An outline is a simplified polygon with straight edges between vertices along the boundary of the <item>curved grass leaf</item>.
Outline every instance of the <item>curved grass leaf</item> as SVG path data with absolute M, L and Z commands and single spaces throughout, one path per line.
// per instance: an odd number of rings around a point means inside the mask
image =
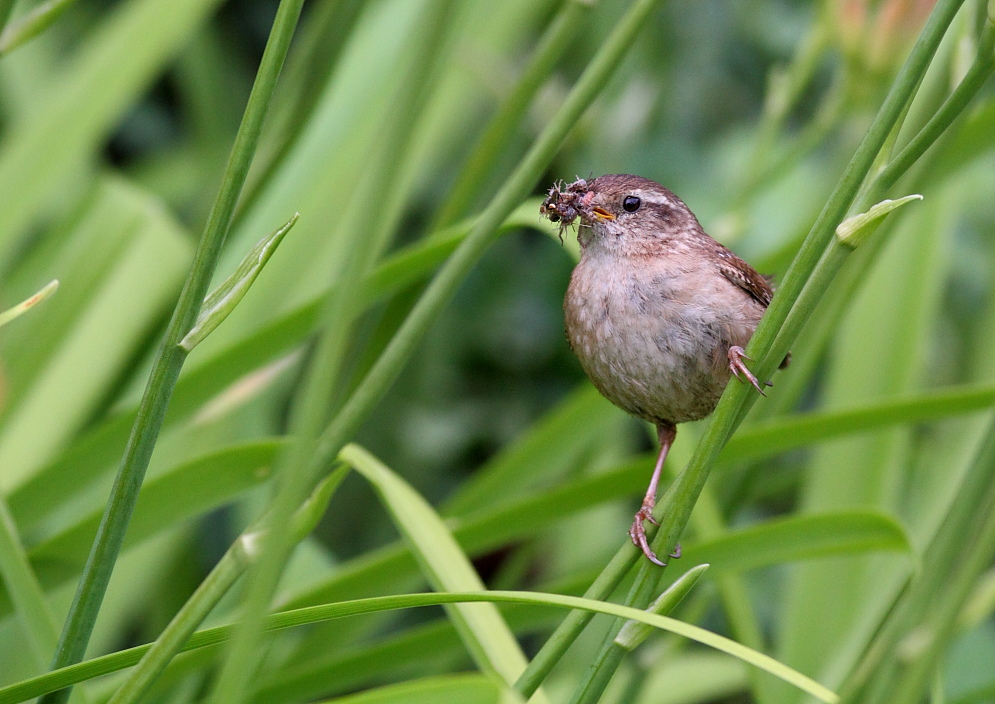
M 268 439 L 224 448 L 183 463 L 148 481 L 143 487 L 131 521 L 125 545 L 133 545 L 188 518 L 209 510 L 268 480 L 272 463 L 283 441 L 278 439 Z M 75 570 L 81 568 L 102 513 L 98 509 L 57 535 L 33 547 L 29 552 L 33 560 L 58 562 Z
M 415 677 L 427 671 L 445 671 L 462 667 L 466 661 L 466 650 L 448 618 L 441 617 L 425 624 L 418 624 L 384 636 L 373 643 L 336 652 L 315 652 L 304 643 L 298 645 L 292 661 L 263 674 L 251 699 L 254 704 L 280 704 L 289 700 L 306 701 L 325 694 L 353 691 L 371 683 L 399 677 Z M 537 606 L 507 605 L 501 611 L 508 624 L 519 637 L 535 635 L 552 629 L 558 621 L 558 614 Z M 177 667 L 177 676 L 189 672 L 187 667 Z
M 777 520 L 771 528 L 764 523 L 701 544 L 687 543 L 684 553 L 690 556 L 683 564 L 710 562 L 712 573 L 744 571 L 782 562 L 853 552 L 880 550 L 907 551 L 908 543 L 903 531 L 894 520 L 876 512 L 858 511 Z M 576 513 L 578 505 L 594 506 L 606 501 L 611 482 L 621 478 L 598 476 L 582 487 L 572 486 L 535 496 L 458 523 L 452 532 L 468 555 L 480 555 L 509 541 L 533 535 L 558 518 Z M 348 563 L 319 585 L 292 599 L 289 604 L 297 606 L 350 598 L 369 593 L 370 584 L 386 584 L 391 580 L 415 573 L 415 562 L 404 546 L 394 545 L 367 554 Z M 621 473 L 628 473 L 627 481 L 638 488 L 645 480 L 646 465 L 632 464 Z M 682 561 L 675 561 L 674 566 L 679 568 Z
M 407 483 L 368 452 L 356 445 L 347 445 L 340 453 L 340 457 L 373 484 L 394 522 L 405 537 L 420 565 L 424 575 L 434 587 L 442 591 L 484 590 L 485 586 L 463 551 L 434 509 Z M 528 663 L 510 628 L 494 605 L 464 605 L 446 611 L 477 664 L 486 672 L 496 673 L 508 685 L 512 685 Z
M 720 456 L 725 461 L 738 461 L 772 456 L 785 451 L 852 434 L 861 433 L 896 425 L 934 420 L 990 409 L 995 403 L 995 386 L 988 384 L 949 387 L 917 395 L 870 402 L 839 410 L 801 414 L 787 418 L 760 423 L 746 427 L 731 438 Z
M 859 510 L 770 521 L 729 533 L 717 540 L 685 545 L 686 565 L 696 561 L 713 563 L 713 572 L 739 572 L 774 564 L 846 553 L 908 550 L 908 541 L 899 523 L 879 513 Z M 267 479 L 267 470 L 280 445 L 280 440 L 269 440 L 222 449 L 180 465 L 150 480 L 143 489 L 125 545 L 132 545 L 192 515 L 230 499 Z M 542 492 L 538 492 L 490 510 L 478 512 L 456 522 L 453 533 L 468 555 L 479 555 L 512 541 L 531 537 L 564 518 L 608 502 L 635 495 L 640 489 L 652 460 L 649 456 L 628 462 L 610 471 Z M 346 564 L 323 583 L 291 601 L 296 605 L 359 596 L 372 583 L 386 583 L 402 574 L 416 575 L 416 565 L 409 551 L 396 544 L 367 554 Z M 38 568 L 42 584 L 49 588 L 77 574 L 99 515 L 95 512 L 55 536 L 34 547 L 29 553 Z M 0 603 L 0 611 L 9 608 L 4 597 Z M 198 502 L 191 504 L 190 495 L 197 495 Z
M 0 215 L 0 262 L 8 262 L 25 228 L 44 206 L 54 186 L 64 185 L 66 178 L 100 147 L 123 113 L 186 42 L 190 35 L 218 4 L 216 0 L 132 0 L 117 5 L 76 54 L 58 62 L 65 70 L 52 83 L 43 100 L 12 126 L 0 147 L 0 192 L 5 193 L 6 203 Z
M 769 673 L 828 704 L 834 704 L 839 700 L 834 693 L 813 680 L 766 655 L 752 650 L 729 639 L 696 626 L 622 605 L 569 596 L 535 592 L 490 591 L 482 593 L 446 593 L 412 594 L 376 597 L 310 607 L 277 613 L 266 618 L 265 627 L 269 632 L 343 617 L 424 606 L 482 602 L 535 604 L 605 614 L 644 623 L 681 636 L 728 654 Z M 0 689 L 0 704 L 14 704 L 39 695 L 134 665 L 150 646 L 144 645 L 87 661 L 8 686 Z M 197 631 L 183 649 L 191 650 L 225 642 L 234 632 L 233 625 Z

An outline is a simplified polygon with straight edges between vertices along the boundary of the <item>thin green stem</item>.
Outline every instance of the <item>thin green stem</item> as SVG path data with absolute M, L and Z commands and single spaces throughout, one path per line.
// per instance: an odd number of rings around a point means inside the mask
M 899 642 L 921 622 L 928 622 L 932 627 L 923 631 L 925 647 L 920 654 L 934 660 L 939 650 L 927 651 L 946 642 L 956 625 L 956 615 L 966 599 L 976 578 L 989 563 L 995 538 L 995 483 L 991 480 L 995 465 L 995 422 L 990 427 L 984 443 L 961 483 L 958 491 L 936 533 L 923 554 L 923 563 L 908 588 L 888 615 L 874 640 L 842 688 L 842 701 L 874 701 L 883 692 L 893 695 L 902 682 L 898 672 L 901 666 L 896 652 Z
M 216 266 L 238 197 L 254 153 L 268 105 L 294 31 L 303 0 L 283 0 L 280 5 L 243 118 L 230 155 L 223 180 L 197 249 L 186 281 L 154 362 L 126 449 L 60 639 L 53 667 L 58 668 L 81 660 L 87 646 L 143 480 L 174 387 L 187 354 L 178 344 L 194 324 Z M 69 689 L 45 697 L 44 704 L 63 703 L 69 696 Z
M 768 378 L 772 375 L 850 249 L 833 238 L 836 227 L 844 218 L 887 138 L 891 134 L 926 70 L 934 53 L 963 0 L 941 0 L 934 9 L 909 57 L 896 78 L 882 106 L 829 199 L 802 245 L 748 347 L 747 353 L 758 361 L 755 372 L 759 378 Z M 655 551 L 666 553 L 673 549 L 719 452 L 741 419 L 741 414 L 757 400 L 747 385 L 731 383 L 726 389 L 715 412 L 708 422 L 691 461 L 678 480 L 674 506 L 667 509 L 655 542 Z M 798 301 L 805 287 L 810 289 L 803 301 Z M 818 276 L 812 276 L 818 265 L 820 269 Z
M 977 57 L 955 89 L 932 117 L 915 136 L 885 167 L 876 177 L 869 191 L 867 199 L 868 204 L 875 202 L 924 154 L 961 114 L 990 76 L 995 68 L 995 25 L 990 17 L 986 23 L 979 42 Z
M 524 697 L 528 698 L 535 692 L 590 620 L 591 616 L 586 612 L 576 611 L 568 614 L 532 660 L 515 685 L 515 689 Z M 585 598 L 599 600 L 607 599 L 618 586 L 643 554 L 630 541 L 626 541 L 584 593 Z M 659 502 L 666 505 L 671 499 L 674 487 L 673 484 Z
M 572 128 L 603 88 L 644 25 L 646 18 L 661 0 L 638 0 L 621 19 L 582 75 L 552 120 L 542 132 L 517 168 L 480 216 L 470 233 L 432 280 L 384 351 L 322 435 L 314 464 L 323 467 L 337 454 L 398 376 L 411 353 L 433 320 L 493 240 L 500 224 L 516 205 L 526 198 Z
M 594 3 L 587 0 L 566 0 L 560 12 L 544 34 L 514 89 L 501 106 L 479 139 L 456 179 L 454 188 L 440 210 L 433 230 L 449 225 L 467 214 L 473 198 L 477 196 L 481 185 L 490 173 L 496 160 L 506 149 L 511 138 L 519 127 L 523 115 L 534 97 L 576 35 L 581 24 Z
M 216 605 L 260 554 L 260 542 L 265 539 L 258 526 L 254 526 L 242 534 L 230 547 L 173 618 L 156 641 L 147 650 L 136 668 L 109 700 L 108 704 L 132 704 L 140 700 L 173 658 L 181 651 L 194 632 Z M 300 542 L 311 532 L 322 516 L 335 490 L 348 472 L 348 468 L 340 468 L 324 480 L 294 516 L 290 531 L 293 542 Z
M 454 10 L 454 0 L 436 0 L 425 7 L 413 32 L 405 71 L 369 162 L 360 179 L 355 194 L 384 193 L 383 206 L 370 211 L 361 207 L 349 208 L 339 231 L 351 238 L 338 277 L 338 296 L 326 298 L 321 319 L 321 338 L 291 411 L 290 434 L 295 440 L 280 457 L 274 472 L 279 484 L 266 525 L 269 536 L 244 600 L 244 617 L 240 629 L 212 691 L 214 701 L 232 704 L 245 699 L 259 653 L 264 617 L 295 542 L 286 530 L 288 516 L 327 468 L 328 462 L 317 465 L 311 461 L 319 435 L 325 426 L 348 343 L 350 329 L 360 307 L 358 293 L 362 281 L 386 245 L 401 207 L 401 175 L 412 146 L 412 138 L 429 96 L 438 64 L 446 46 L 447 18 Z
M 864 210 L 886 196 L 888 191 L 936 142 L 953 123 L 985 83 L 995 67 L 995 33 L 990 16 L 982 32 L 976 58 L 962 80 L 934 115 L 891 161 L 885 165 L 866 189 L 855 209 Z M 771 403 L 772 414 L 776 415 L 793 406 L 803 391 L 804 380 L 808 379 L 829 339 L 832 331 L 836 329 L 871 265 L 883 247 L 893 227 L 893 221 L 885 225 L 887 231 L 861 249 L 854 262 L 844 273 L 832 297 L 821 301 L 818 313 L 806 333 L 806 355 L 798 355 L 795 372 L 788 385 Z
M 759 378 L 770 378 L 788 350 L 792 337 L 778 335 L 831 240 L 836 227 L 844 218 L 879 153 L 913 95 L 950 23 L 964 0 L 941 0 L 934 9 L 909 57 L 898 74 L 881 107 L 837 185 L 802 245 L 747 349 L 747 354 L 757 361 L 755 372 Z M 722 448 L 755 400 L 755 394 L 748 385 L 733 383 L 727 386 L 715 412 L 709 419 L 692 458 L 675 483 L 672 500 L 661 502 L 658 512 L 661 524 L 653 540 L 653 549 L 658 554 L 668 554 L 673 550 L 687 523 L 694 505 Z M 640 566 L 626 603 L 642 609 L 652 599 L 662 573 L 658 568 L 644 561 Z M 803 322 L 823 292 L 813 288 L 805 310 L 798 308 L 795 312 Z M 610 647 L 620 623 L 606 635 L 603 647 Z M 587 687 L 582 681 L 577 687 Z

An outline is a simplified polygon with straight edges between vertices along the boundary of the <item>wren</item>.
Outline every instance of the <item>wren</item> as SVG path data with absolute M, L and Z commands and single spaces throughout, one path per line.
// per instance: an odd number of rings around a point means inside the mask
M 553 186 L 541 207 L 541 214 L 560 225 L 561 232 L 579 219 L 580 260 L 573 271 L 564 301 L 565 327 L 568 342 L 594 386 L 616 406 L 655 425 L 661 446 L 648 488 L 628 535 L 652 562 L 664 566 L 648 544 L 644 521 L 658 524 L 653 515 L 663 465 L 680 423 L 702 419 L 713 411 L 732 374 L 764 394 L 761 384 L 745 364 L 745 348 L 774 294 L 770 282 L 732 252 L 706 234 L 694 214 L 675 194 L 652 180 L 633 175 L 613 174 Z

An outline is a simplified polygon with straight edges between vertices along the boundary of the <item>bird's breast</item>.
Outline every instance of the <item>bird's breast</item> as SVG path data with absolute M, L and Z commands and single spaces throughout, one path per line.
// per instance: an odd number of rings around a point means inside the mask
M 574 270 L 564 303 L 566 333 L 571 346 L 594 385 L 614 404 L 651 422 L 667 421 L 677 423 L 701 418 L 712 411 L 729 377 L 727 351 L 734 344 L 746 345 L 759 317 L 748 306 L 731 303 L 721 280 L 703 275 L 699 270 L 657 260 L 653 266 L 630 262 L 611 262 L 585 257 Z

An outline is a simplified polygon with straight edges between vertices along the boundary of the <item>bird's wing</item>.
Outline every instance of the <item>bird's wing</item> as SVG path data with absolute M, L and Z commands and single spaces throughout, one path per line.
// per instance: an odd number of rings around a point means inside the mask
M 718 253 L 720 260 L 719 270 L 730 281 L 742 289 L 754 299 L 765 307 L 769 305 L 773 296 L 773 289 L 769 281 L 757 272 L 747 263 L 730 251 L 719 245 L 721 249 Z

